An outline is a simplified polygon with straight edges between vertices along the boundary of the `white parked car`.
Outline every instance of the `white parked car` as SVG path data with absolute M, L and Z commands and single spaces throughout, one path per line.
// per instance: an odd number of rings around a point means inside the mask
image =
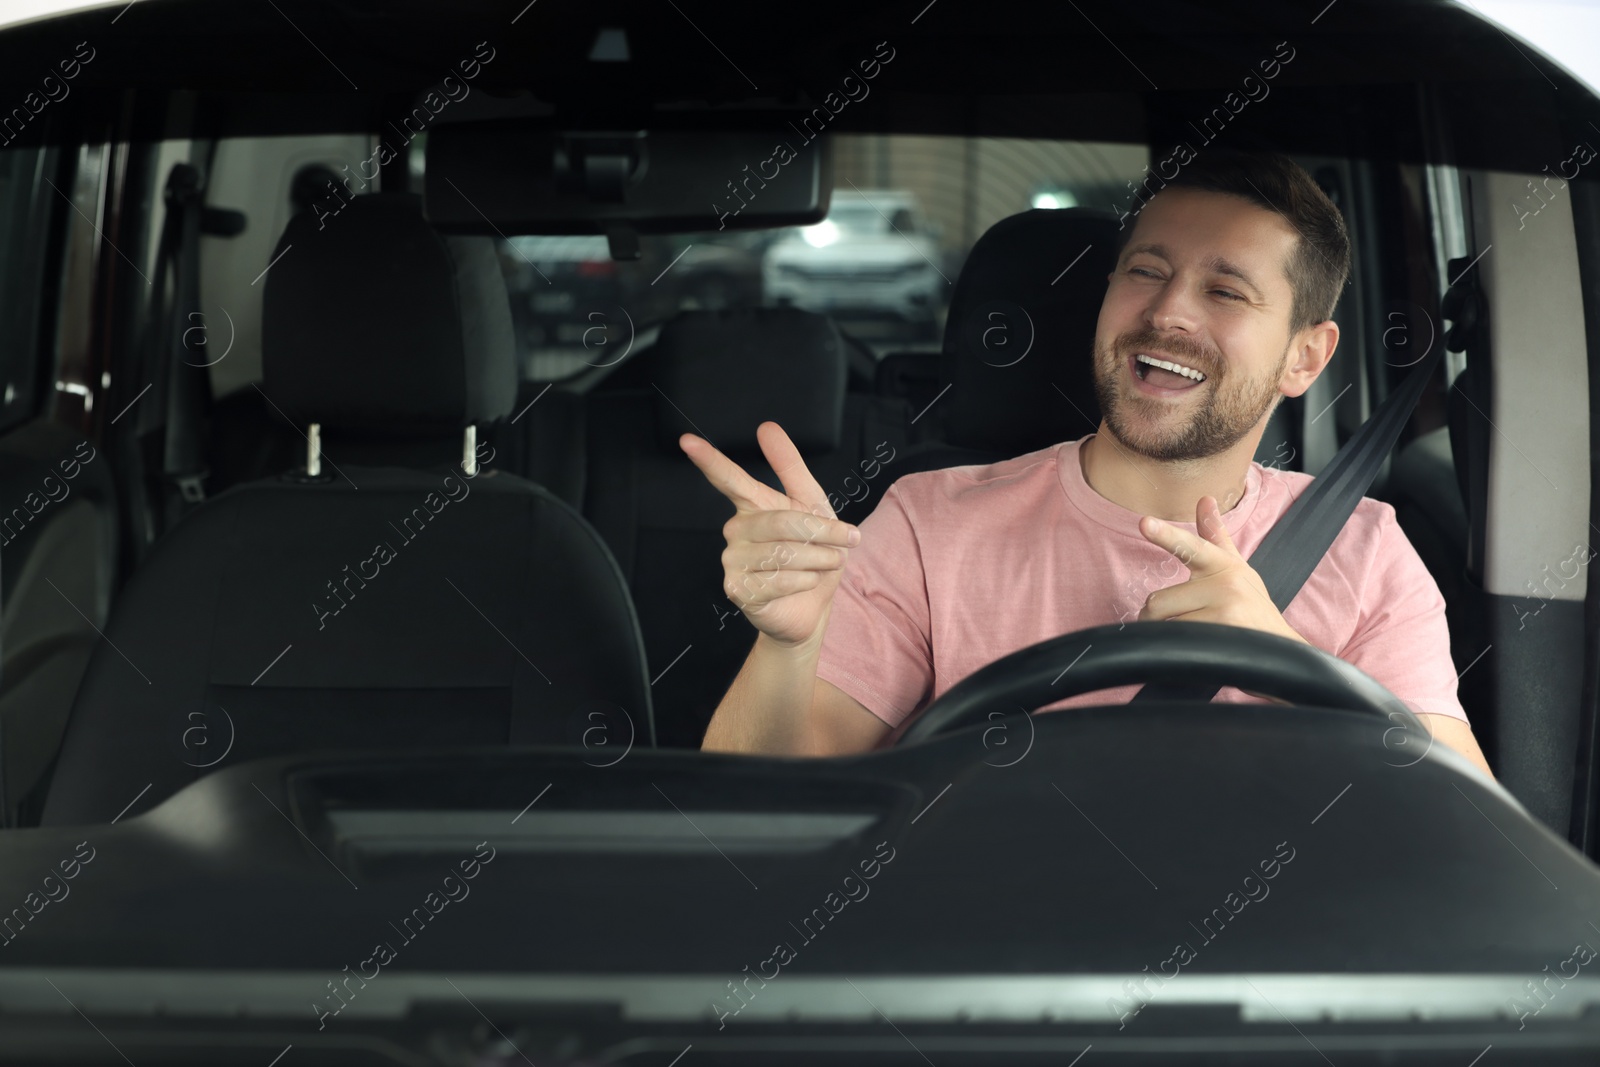
M 941 252 L 915 198 L 907 191 L 835 191 L 829 216 L 817 224 L 798 229 L 771 247 L 763 264 L 764 296 L 769 303 L 790 304 L 843 319 L 891 317 L 913 325 L 918 332 L 933 333 L 949 285 L 938 267 Z

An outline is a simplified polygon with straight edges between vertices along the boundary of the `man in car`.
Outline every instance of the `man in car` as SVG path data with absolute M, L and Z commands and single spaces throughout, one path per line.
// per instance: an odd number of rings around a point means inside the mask
M 708 726 L 703 748 L 788 755 L 850 754 L 880 746 L 952 685 L 1006 654 L 1058 635 L 1117 621 L 1176 620 L 1232 624 L 1309 643 L 1364 669 L 1416 712 L 1435 738 L 1489 772 L 1458 699 L 1442 595 L 1385 503 L 1364 498 L 1295 600 L 1280 614 L 1247 558 L 1311 478 L 1252 461 L 1270 415 L 1283 396 L 1302 396 L 1330 362 L 1341 331 L 1330 317 L 1350 270 L 1349 240 L 1339 211 L 1304 170 L 1284 156 L 1204 153 L 1145 202 L 1125 233 L 1099 314 L 1092 360 L 1102 419 L 1096 434 L 1002 462 L 905 475 L 859 527 L 837 520 L 786 433 L 769 421 L 757 436 L 786 493 L 762 485 L 699 436 L 684 434 L 680 447 L 737 510 L 725 527 L 725 590 L 759 632 L 754 647 Z M 1068 697 L 1049 708 L 1126 702 L 1138 685 Z M 1225 687 L 1216 699 L 1249 703 L 1266 699 Z

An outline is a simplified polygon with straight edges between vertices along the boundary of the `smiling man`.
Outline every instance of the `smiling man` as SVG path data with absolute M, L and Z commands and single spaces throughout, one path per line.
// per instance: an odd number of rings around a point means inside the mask
M 1198 158 L 1149 201 L 1126 233 L 1101 306 L 1092 356 L 1102 420 L 1097 433 L 1002 462 L 908 475 L 896 482 L 860 528 L 837 520 L 787 435 L 773 422 L 757 429 L 764 453 L 785 486 L 782 494 L 756 481 L 699 436 L 683 435 L 684 451 L 738 509 L 725 528 L 725 590 L 759 631 L 754 648 L 707 729 L 705 749 L 823 755 L 866 750 L 884 743 L 957 682 L 999 657 L 1054 636 L 1116 621 L 1177 620 L 1248 627 L 1317 646 L 1365 670 L 1418 713 L 1435 738 L 1489 772 L 1457 697 L 1442 595 L 1385 503 L 1365 498 L 1286 612 L 1279 613 L 1247 558 L 1312 478 L 1252 461 L 1269 417 L 1283 396 L 1302 396 L 1331 360 L 1340 335 L 1331 315 L 1349 272 L 1350 242 L 1338 210 L 1304 170 L 1286 158 L 1213 152 Z M 1138 685 L 1065 698 L 1049 709 L 1127 701 Z M 1259 703 L 1265 698 L 1224 687 L 1218 700 Z

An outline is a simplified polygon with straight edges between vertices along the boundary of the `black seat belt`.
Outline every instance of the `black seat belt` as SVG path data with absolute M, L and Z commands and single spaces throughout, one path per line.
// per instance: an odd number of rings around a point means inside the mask
M 173 165 L 164 187 L 165 220 L 158 244 L 146 336 L 141 346 L 142 373 L 150 383 L 150 400 L 134 408 L 127 425 L 129 461 L 136 471 L 131 503 L 136 519 L 134 565 L 142 562 L 173 517 L 168 502 L 172 486 L 167 474 L 173 455 L 170 421 L 173 407 L 182 407 L 184 391 L 173 384 L 180 360 L 174 349 L 182 344 L 183 318 L 187 311 L 180 275 L 188 204 L 196 198 L 200 181 L 198 169 L 182 162 Z
M 1381 404 L 1283 514 L 1249 558 L 1250 565 L 1260 575 L 1275 606 L 1283 612 L 1315 570 L 1377 476 L 1428 383 L 1437 370 L 1445 344 L 1441 341 Z M 1150 683 L 1141 688 L 1129 703 L 1159 700 L 1211 700 L 1221 687 L 1203 685 L 1195 686 Z
M 168 373 L 162 470 L 164 528 L 170 529 L 190 508 L 204 500 L 203 480 L 207 473 L 204 455 L 203 422 L 211 401 L 209 371 L 197 361 L 197 352 L 209 350 L 209 344 L 191 344 L 191 335 L 205 333 L 205 325 L 200 319 L 200 239 L 202 231 L 202 190 L 199 170 L 191 165 L 180 164 L 173 167 L 166 190 L 167 217 L 172 244 L 168 247 L 174 291 L 166 353 Z

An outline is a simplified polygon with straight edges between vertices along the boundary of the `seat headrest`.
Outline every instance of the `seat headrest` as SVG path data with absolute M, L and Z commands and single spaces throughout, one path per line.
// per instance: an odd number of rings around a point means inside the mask
M 941 355 L 941 376 L 950 386 L 943 415 L 945 443 L 1016 456 L 1097 431 L 1101 416 L 1093 387 L 1093 339 L 1109 271 L 1114 267 L 1118 225 L 1112 213 L 1084 208 L 1030 210 L 998 221 L 974 244 L 954 288 Z
M 778 422 L 800 450 L 832 451 L 840 445 L 847 378 L 847 357 L 843 339 L 831 320 L 792 307 L 683 312 L 662 325 L 652 359 L 655 372 L 658 441 L 663 449 L 676 452 L 678 435 L 689 431 L 706 437 L 722 451 L 757 449 L 756 427 L 766 419 Z
M 264 392 L 291 420 L 374 435 L 403 437 L 449 432 L 505 417 L 514 405 L 517 383 L 514 335 L 507 292 L 492 238 L 443 236 L 425 222 L 419 197 L 399 192 L 356 196 L 335 214 L 302 212 L 289 221 L 265 280 L 262 332 Z

